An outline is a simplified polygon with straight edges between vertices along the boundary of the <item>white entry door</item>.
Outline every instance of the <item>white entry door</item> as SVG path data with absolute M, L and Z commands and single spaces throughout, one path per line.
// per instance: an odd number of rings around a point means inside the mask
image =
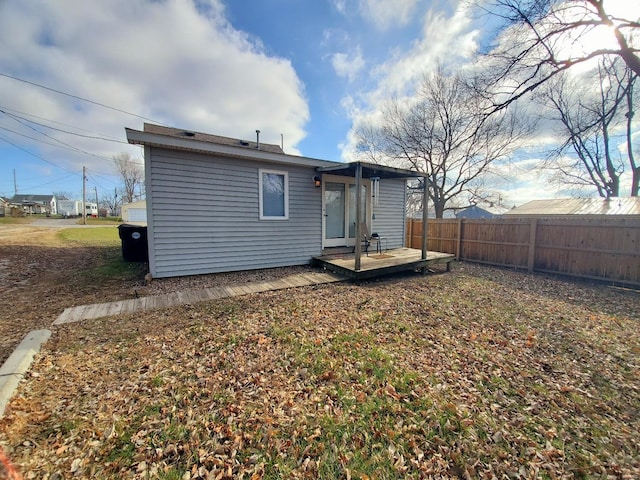
M 323 211 L 324 215 L 323 228 L 324 236 L 323 247 L 352 246 L 355 242 L 356 208 L 356 189 L 352 179 L 343 181 L 323 181 Z M 362 221 L 368 223 L 368 185 L 362 185 Z

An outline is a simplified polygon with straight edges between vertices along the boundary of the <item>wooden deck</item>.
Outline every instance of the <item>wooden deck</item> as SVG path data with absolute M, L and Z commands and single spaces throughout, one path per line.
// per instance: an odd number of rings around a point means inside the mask
M 425 272 L 430 264 L 446 263 L 448 271 L 450 267 L 450 262 L 454 260 L 455 256 L 451 254 L 431 251 L 427 252 L 427 259 L 423 261 L 421 249 L 401 248 L 385 251 L 381 255 L 370 251 L 368 257 L 364 252 L 361 258 L 361 267 L 359 271 L 355 271 L 355 255 L 351 253 L 333 254 L 314 257 L 314 264 L 333 272 L 355 280 L 365 279 L 410 270 L 421 269 Z

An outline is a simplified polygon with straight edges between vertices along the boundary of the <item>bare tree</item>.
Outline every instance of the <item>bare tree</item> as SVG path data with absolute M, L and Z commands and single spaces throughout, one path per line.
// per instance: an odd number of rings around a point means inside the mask
M 56 191 L 58 192 L 53 192 L 53 195 L 59 200 L 71 200 L 74 196 L 71 192 L 67 191 Z
M 486 180 L 497 171 L 491 169 L 496 163 L 506 159 L 519 146 L 519 141 L 527 130 L 528 125 L 511 112 L 502 111 L 486 117 L 487 100 L 468 87 L 464 78 L 459 74 L 447 75 L 441 66 L 432 76 L 424 78 L 411 105 L 404 105 L 393 99 L 383 113 L 384 120 L 381 126 L 365 125 L 355 131 L 359 141 L 358 150 L 371 160 L 378 160 L 381 152 L 388 162 L 403 165 L 428 174 L 429 198 L 435 210 L 436 217 L 441 219 L 446 210 L 468 206 L 469 199 L 482 197 Z M 419 185 L 416 189 L 423 189 L 425 185 Z
M 123 194 L 122 203 L 132 203 L 136 197 L 136 189 L 140 192 L 143 186 L 144 178 L 144 171 L 141 160 L 137 159 L 132 159 L 128 153 L 121 153 L 113 157 L 117 172 L 120 176 L 123 183 Z
M 630 87 L 627 91 L 626 98 L 627 102 L 625 115 L 626 121 L 626 128 L 627 150 L 630 168 L 632 174 L 631 189 L 630 196 L 640 196 L 640 164 L 636 161 L 633 146 L 633 137 L 632 124 L 636 105 L 634 102 L 637 97 L 634 94 L 635 87 L 639 84 L 638 80 L 639 76 L 634 71 L 634 75 L 630 75 L 629 79 Z
M 110 212 L 112 216 L 116 216 L 122 203 L 122 194 L 119 195 L 117 189 L 114 189 L 113 194 L 104 194 L 100 200 L 100 208 Z
M 640 23 L 637 19 L 612 16 L 610 3 L 604 0 L 472 0 L 481 5 L 488 13 L 501 19 L 503 23 L 494 45 L 489 48 L 487 73 L 493 80 L 486 83 L 492 86 L 490 94 L 499 99 L 492 108 L 501 109 L 526 94 L 533 91 L 561 72 L 568 70 L 593 59 L 605 56 L 620 58 L 636 75 L 640 75 L 640 51 L 637 47 L 640 34 Z M 608 37 L 610 42 L 602 44 Z
M 553 119 L 559 127 L 558 132 L 563 138 L 562 143 L 552 153 L 545 166 L 556 172 L 556 180 L 560 183 L 577 187 L 595 188 L 600 196 L 606 198 L 620 196 L 621 176 L 628 165 L 631 169 L 633 177 L 631 194 L 637 196 L 638 170 L 633 155 L 631 121 L 633 114 L 633 92 L 637 76 L 627 67 L 618 68 L 622 62 L 612 61 L 605 57 L 601 60 L 597 73 L 597 82 L 583 83 L 580 78 L 562 75 L 546 84 L 540 97 L 551 109 Z M 617 147 L 627 142 L 627 158 Z

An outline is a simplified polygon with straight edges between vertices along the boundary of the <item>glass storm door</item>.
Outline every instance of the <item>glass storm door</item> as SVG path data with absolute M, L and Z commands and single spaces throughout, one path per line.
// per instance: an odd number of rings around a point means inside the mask
M 328 181 L 324 182 L 324 236 L 323 247 L 351 246 L 355 244 L 356 211 L 356 190 L 355 185 L 346 180 L 342 182 L 332 182 Z M 362 222 L 368 222 L 367 211 L 368 198 L 367 195 L 367 186 L 363 184 L 362 189 L 361 206 Z
M 325 211 L 324 215 L 325 225 L 325 236 L 324 245 L 328 247 L 346 245 L 345 230 L 345 210 L 346 206 L 345 183 L 340 183 L 326 182 L 324 185 L 324 201 Z

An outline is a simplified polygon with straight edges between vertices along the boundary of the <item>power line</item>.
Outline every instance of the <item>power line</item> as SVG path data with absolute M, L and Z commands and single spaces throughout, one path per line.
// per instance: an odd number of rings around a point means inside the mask
M 78 173 L 56 164 L 53 162 L 18 145 L 8 140 L 0 135 L 0 139 L 23 151 L 28 154 L 33 156 L 55 167 L 75 175 L 79 175 Z
M 85 154 L 100 159 L 115 162 L 114 159 L 91 153 L 69 144 L 49 135 L 21 122 L 16 118 L 9 116 L 14 120 L 24 126 L 59 143 L 59 145 L 49 142 L 9 129 L 9 128 L 0 126 L 0 129 L 47 145 L 68 150 Z M 136 162 L 135 159 L 131 159 L 138 165 L 143 165 L 143 162 Z
M 23 186 L 20 188 L 36 189 L 54 183 L 61 182 L 76 174 L 69 174 L 65 176 L 64 177 L 53 180 L 37 185 L 31 185 Z
M 114 181 L 104 176 L 105 174 L 101 174 L 94 172 L 92 173 L 87 173 L 87 176 L 96 184 L 102 188 L 100 189 L 105 189 L 104 185 L 97 181 L 96 178 L 99 178 L 113 185 L 119 185 L 120 183 L 116 181 Z M 117 176 L 114 173 L 113 176 Z
M 0 106 L 0 109 L 29 117 L 35 118 L 41 120 L 54 124 L 62 125 L 68 127 L 81 131 L 87 132 L 100 135 L 107 138 L 107 139 L 118 140 L 116 137 L 111 137 L 105 134 L 73 125 L 43 117 L 25 112 L 20 111 L 15 109 L 4 106 Z M 25 119 L 29 122 L 31 120 Z
M 64 148 L 91 156 L 101 159 L 110 160 L 106 157 L 91 153 L 76 147 L 60 140 L 45 133 L 40 131 L 29 125 L 24 123 L 17 118 L 10 116 L 13 120 L 26 127 L 42 135 L 55 141 L 62 145 L 62 146 L 49 143 L 37 138 L 27 136 L 27 135 L 13 131 L 4 127 L 0 127 L 1 128 L 16 134 L 32 139 L 32 140 L 41 142 L 48 145 L 60 148 Z
M 0 109 L 0 112 L 28 127 L 32 128 L 19 120 L 21 120 L 46 128 L 63 133 L 73 135 L 84 138 L 93 139 L 117 143 L 124 144 L 128 145 L 128 142 L 120 140 L 88 135 L 72 132 L 33 121 L 18 115 L 12 114 Z M 38 132 L 43 134 L 43 132 Z
M 36 138 L 17 131 L 11 129 L 6 127 L 0 126 L 0 129 L 6 131 L 15 135 L 18 135 L 35 141 L 40 142 L 46 145 L 62 148 L 62 147 L 53 143 L 47 142 L 41 139 Z M 70 150 L 72 149 L 68 148 L 66 148 Z
M 50 91 L 73 98 L 106 108 L 112 110 L 145 120 L 147 120 L 160 125 L 169 126 L 156 120 L 133 113 L 98 102 L 65 92 L 14 76 L 3 73 L 0 73 L 1 76 L 38 87 Z

